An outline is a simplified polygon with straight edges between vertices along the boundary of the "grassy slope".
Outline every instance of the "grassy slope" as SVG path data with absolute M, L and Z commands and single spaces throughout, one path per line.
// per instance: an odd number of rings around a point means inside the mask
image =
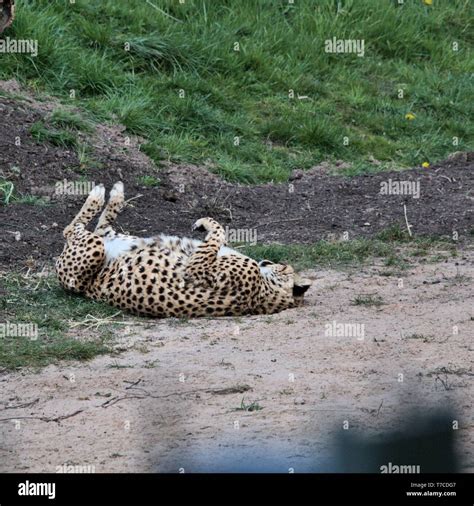
M 396 0 L 295 0 L 292 6 L 287 0 L 233 1 L 220 0 L 152 1 L 160 9 L 139 0 L 76 0 L 75 5 L 62 0 L 18 1 L 16 22 L 2 36 L 38 40 L 39 52 L 37 58 L 19 54 L 0 54 L 0 78 L 15 78 L 68 100 L 70 90 L 75 90 L 77 100 L 99 120 L 118 118 L 131 132 L 149 139 L 144 149 L 156 160 L 207 162 L 230 179 L 251 182 L 286 179 L 292 169 L 309 167 L 320 161 L 340 159 L 355 163 L 350 173 L 382 169 L 388 166 L 411 166 L 442 158 L 452 151 L 472 149 L 467 142 L 473 135 L 468 119 L 472 113 L 469 74 L 472 70 L 472 38 L 469 34 L 473 3 L 469 0 L 434 0 L 432 7 L 419 0 L 407 0 L 400 6 Z M 365 40 L 365 56 L 324 53 L 324 40 L 333 37 Z M 305 100 L 289 99 L 288 90 L 311 97 Z M 417 115 L 412 122 L 404 118 L 408 111 Z M 369 163 L 371 156 L 383 162 L 380 166 Z M 453 146 L 452 137 L 460 137 L 460 146 Z M 234 136 L 240 136 L 240 146 L 234 146 Z M 459 51 L 453 51 L 452 42 L 459 42 Z M 399 89 L 404 89 L 404 99 L 397 98 Z M 349 146 L 343 146 L 344 136 L 349 138 Z M 240 51 L 234 51 L 235 42 L 240 43 Z

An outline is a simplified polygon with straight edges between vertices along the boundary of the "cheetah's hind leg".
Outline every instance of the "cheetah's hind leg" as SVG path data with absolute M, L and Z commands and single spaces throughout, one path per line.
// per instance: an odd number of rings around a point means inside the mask
M 98 223 L 94 232 L 100 236 L 105 236 L 112 239 L 116 234 L 112 227 L 118 215 L 123 209 L 125 207 L 124 200 L 124 186 L 122 182 L 116 182 L 114 185 L 110 193 L 107 204 L 99 218 Z
M 67 240 L 73 232 L 76 225 L 81 224 L 87 226 L 94 217 L 103 207 L 105 200 L 105 189 L 102 183 L 94 187 L 89 194 L 81 209 L 68 226 L 63 230 L 63 235 Z

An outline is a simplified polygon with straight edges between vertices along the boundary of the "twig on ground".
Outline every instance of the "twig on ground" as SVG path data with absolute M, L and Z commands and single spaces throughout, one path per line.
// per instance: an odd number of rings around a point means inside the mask
M 287 222 L 300 221 L 305 219 L 307 218 L 302 217 L 300 218 L 295 218 L 279 220 L 271 221 L 257 224 L 256 227 L 265 226 L 272 224 Z
M 126 387 L 126 390 L 133 388 L 137 385 L 142 381 L 142 377 L 135 382 L 123 381 L 126 383 L 130 383 L 129 386 Z
M 73 417 L 82 412 L 84 411 L 81 409 L 67 415 L 63 415 L 56 417 L 52 417 L 28 416 L 24 416 L 5 418 L 0 419 L 0 422 L 13 420 L 28 419 L 35 419 L 46 422 L 54 422 L 58 423 L 63 420 Z
M 407 211 L 405 203 L 404 206 L 404 212 L 405 220 L 408 232 L 410 237 L 412 237 L 411 226 L 408 222 L 407 215 Z
M 38 398 L 34 400 L 26 403 L 14 405 L 7 406 L 6 405 L 4 409 L 13 409 L 30 407 L 39 402 L 39 398 Z
M 376 416 L 377 417 L 378 417 L 381 409 L 383 405 L 383 400 L 382 400 L 377 411 Z

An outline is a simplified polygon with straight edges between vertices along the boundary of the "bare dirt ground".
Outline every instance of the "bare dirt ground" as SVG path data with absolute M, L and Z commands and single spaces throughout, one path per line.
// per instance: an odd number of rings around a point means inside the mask
M 63 245 L 62 231 L 83 204 L 84 195 L 55 195 L 55 185 L 65 179 L 70 182 L 83 181 L 105 184 L 108 189 L 118 180 L 124 181 L 127 198 L 139 196 L 117 221 L 129 234 L 151 236 L 161 232 L 189 236 L 191 225 L 200 217 L 211 216 L 229 228 L 257 230 L 258 242 L 313 243 L 321 239 L 340 238 L 344 232 L 349 232 L 349 238 L 371 237 L 395 224 L 405 229 L 404 204 L 414 235 L 432 234 L 451 238 L 456 231 L 460 242 L 466 242 L 473 234 L 474 153 L 456 153 L 426 169 L 419 167 L 400 172 L 395 171 L 349 177 L 329 173 L 329 166 L 325 161 L 306 171 L 295 170 L 288 182 L 277 184 L 270 183 L 251 186 L 230 183 L 203 167 L 187 164 L 172 164 L 163 159 L 158 168 L 140 149 L 142 140 L 133 136 L 128 138 L 124 128 L 116 125 L 97 125 L 93 134 L 77 134 L 90 146 L 92 159 L 99 165 L 81 164 L 75 151 L 44 142 L 37 142 L 30 133 L 31 128 L 38 120 L 49 126 L 49 113 L 63 106 L 46 96 L 39 101 L 14 81 L 0 81 L 0 90 L 25 97 L 23 99 L 0 97 L 0 178 L 13 182 L 17 195 L 43 198 L 47 206 L 22 202 L 0 207 L 0 243 L 6 246 L 0 249 L 0 267 L 11 268 L 35 267 L 39 269 L 61 252 Z M 420 197 L 415 199 L 412 195 L 380 194 L 381 184 L 390 181 L 420 182 Z M 159 187 L 149 188 L 140 182 L 145 175 L 160 178 Z
M 403 274 L 403 288 L 396 277 L 383 275 L 385 267 L 376 264 L 355 270 L 306 272 L 314 281 L 304 307 L 269 316 L 196 320 L 188 323 L 172 320 L 119 325 L 115 332 L 118 347 L 127 350 L 115 357 L 105 355 L 88 363 L 70 363 L 47 367 L 39 373 L 25 370 L 0 376 L 0 471 L 55 472 L 58 465 L 94 466 L 96 472 L 260 471 L 327 471 L 335 467 L 333 439 L 347 420 L 348 430 L 370 436 L 399 428 L 410 410 L 425 414 L 449 406 L 460 427 L 454 433 L 463 472 L 474 472 L 473 377 L 473 320 L 472 287 L 474 252 L 466 250 L 456 260 L 415 265 Z M 364 324 L 364 338 L 325 336 L 326 325 L 334 322 Z M 353 305 L 354 298 L 360 294 L 381 296 L 382 306 Z M 251 411 L 237 410 L 243 403 L 261 407 Z M 83 338 L 88 334 L 83 330 L 76 333 Z

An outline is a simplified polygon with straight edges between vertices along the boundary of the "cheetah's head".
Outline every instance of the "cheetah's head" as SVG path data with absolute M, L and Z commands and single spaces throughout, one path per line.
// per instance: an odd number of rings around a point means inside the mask
M 298 275 L 290 265 L 279 263 L 274 263 L 268 260 L 260 260 L 259 265 L 261 274 L 274 286 L 285 293 L 290 298 L 294 300 L 292 306 L 299 306 L 303 304 L 304 300 L 304 295 L 311 285 L 311 281 Z

